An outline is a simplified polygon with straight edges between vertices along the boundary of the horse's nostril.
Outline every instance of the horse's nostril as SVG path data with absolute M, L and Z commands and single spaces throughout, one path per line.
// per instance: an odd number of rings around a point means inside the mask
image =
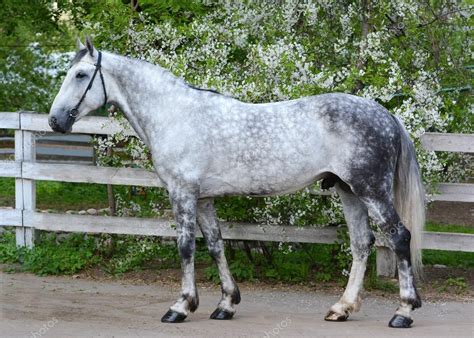
M 49 122 L 50 127 L 54 129 L 56 126 L 57 128 L 57 121 L 56 117 L 50 117 Z

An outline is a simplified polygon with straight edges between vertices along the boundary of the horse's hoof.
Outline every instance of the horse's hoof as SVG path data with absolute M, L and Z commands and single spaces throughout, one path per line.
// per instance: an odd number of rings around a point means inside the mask
M 223 309 L 218 308 L 211 314 L 210 319 L 221 320 L 229 320 L 233 318 L 234 314 L 234 313 L 227 311 Z
M 396 328 L 409 328 L 413 322 L 414 321 L 410 318 L 395 314 L 390 321 L 388 325 L 389 327 Z
M 333 311 L 329 311 L 325 317 L 324 319 L 327 321 L 339 321 L 337 322 L 346 321 L 348 317 L 348 315 L 346 314 L 342 315 Z
M 181 313 L 174 311 L 170 309 L 161 319 L 161 322 L 166 323 L 180 323 L 184 321 L 187 316 Z

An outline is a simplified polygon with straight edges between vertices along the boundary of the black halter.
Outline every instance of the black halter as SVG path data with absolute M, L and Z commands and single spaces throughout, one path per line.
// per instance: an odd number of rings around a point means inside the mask
M 93 84 L 95 78 L 98 72 L 99 72 L 103 89 L 104 95 L 104 101 L 103 106 L 105 106 L 107 102 L 107 94 L 104 81 L 103 75 L 101 69 L 101 64 L 102 54 L 99 50 L 98 55 L 97 63 L 95 65 L 95 70 L 91 79 L 85 91 L 79 101 L 73 109 L 71 109 L 69 114 L 68 119 L 75 119 L 79 115 L 78 110 L 80 106 L 85 98 L 87 93 L 91 88 Z

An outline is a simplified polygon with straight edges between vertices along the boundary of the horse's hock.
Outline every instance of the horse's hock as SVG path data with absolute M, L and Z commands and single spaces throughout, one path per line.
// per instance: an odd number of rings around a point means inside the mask
M 128 234 L 175 237 L 176 233 L 169 219 L 152 219 L 60 214 L 48 214 L 36 212 L 35 180 L 129 185 L 161 187 L 161 183 L 154 173 L 140 169 L 124 168 L 98 167 L 81 164 L 55 164 L 36 161 L 36 141 L 50 131 L 46 115 L 29 112 L 2 112 L 0 116 L 0 129 L 15 129 L 15 160 L 0 161 L 0 177 L 15 177 L 15 209 L 0 209 L 0 226 L 16 226 L 16 245 L 33 247 L 36 229 L 41 230 L 75 232 Z M 331 227 L 322 228 L 314 227 L 272 226 L 248 224 L 223 223 L 222 234 L 225 239 L 317 243 L 333 243 L 336 239 L 336 229 Z M 474 153 L 474 134 L 455 134 L 427 133 L 421 137 L 423 146 L 426 150 Z M 424 232 L 423 249 L 429 249 L 474 252 L 474 235 L 453 233 Z M 131 135 L 135 135 L 133 131 L 124 129 L 116 122 L 107 118 L 95 117 L 85 117 L 75 125 L 73 133 L 80 134 L 98 134 L 109 135 L 121 132 Z M 432 201 L 474 202 L 474 184 L 460 183 L 443 183 L 438 186 L 440 194 L 429 196 Z M 379 275 L 394 276 L 396 272 L 396 259 L 381 237 L 376 240 L 377 254 L 377 270 Z

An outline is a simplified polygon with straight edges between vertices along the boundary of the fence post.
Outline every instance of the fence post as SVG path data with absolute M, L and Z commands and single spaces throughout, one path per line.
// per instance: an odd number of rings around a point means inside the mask
M 396 277 L 397 270 L 396 257 L 392 250 L 390 248 L 383 246 L 376 246 L 376 267 L 378 276 L 391 277 L 393 278 Z
M 376 270 L 378 276 L 391 277 L 393 278 L 396 277 L 397 271 L 397 267 L 396 256 L 394 252 L 390 248 L 387 240 L 383 234 L 379 233 L 375 233 L 376 237 L 375 245 L 376 251 Z
M 24 224 L 24 210 L 35 211 L 36 207 L 36 186 L 34 180 L 19 178 L 15 178 L 15 199 L 16 209 L 20 209 L 22 212 L 22 224 Z M 19 161 L 22 162 L 22 168 L 24 160 L 34 162 L 36 158 L 35 134 L 33 132 L 20 130 L 15 130 L 15 161 Z M 23 247 L 33 247 L 36 234 L 34 228 L 21 226 L 16 228 L 16 245 Z M 21 127 L 21 112 L 20 115 L 20 129 Z

